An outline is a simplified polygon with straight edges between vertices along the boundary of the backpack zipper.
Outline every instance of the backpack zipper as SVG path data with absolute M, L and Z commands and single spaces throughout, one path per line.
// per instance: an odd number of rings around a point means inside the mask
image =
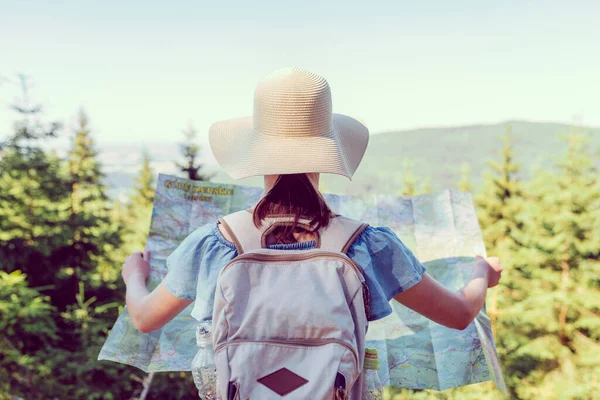
M 214 355 L 228 346 L 245 343 L 260 344 L 275 344 L 310 347 L 317 347 L 329 344 L 338 344 L 346 348 L 353 356 L 356 366 L 358 366 L 358 357 L 355 350 L 348 344 L 340 340 L 334 339 L 320 339 L 308 340 L 304 339 L 270 340 L 263 340 L 242 339 L 226 342 L 221 344 L 214 349 Z

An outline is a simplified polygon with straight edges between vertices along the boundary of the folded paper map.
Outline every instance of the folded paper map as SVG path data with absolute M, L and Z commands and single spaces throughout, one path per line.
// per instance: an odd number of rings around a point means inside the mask
M 386 318 L 370 323 L 367 338 L 367 346 L 377 348 L 381 360 L 379 374 L 384 385 L 404 388 L 442 390 L 491 380 L 502 392 L 507 393 L 496 351 L 490 321 L 485 312 L 485 305 L 473 322 L 463 331 L 447 328 L 430 320 L 392 300 L 393 313 Z M 485 256 L 485 248 L 470 194 L 449 190 L 436 193 L 417 196 L 366 195 L 362 197 L 331 195 L 324 196 L 333 211 L 344 216 L 366 222 L 373 226 L 386 226 L 393 230 L 423 264 L 428 274 L 455 292 L 469 280 L 476 253 Z M 153 290 L 167 274 L 166 259 L 185 238 L 198 227 L 215 221 L 221 216 L 253 206 L 261 196 L 262 189 L 242 186 L 193 181 L 166 175 L 159 175 L 153 209 L 151 226 L 146 248 L 151 251 L 151 271 L 148 281 L 148 290 Z M 193 303 L 161 329 L 147 334 L 139 333 L 124 307 L 97 358 L 132 365 L 146 372 L 175 371 L 189 371 L 192 360 L 197 350 L 195 335 L 196 320 L 190 317 Z

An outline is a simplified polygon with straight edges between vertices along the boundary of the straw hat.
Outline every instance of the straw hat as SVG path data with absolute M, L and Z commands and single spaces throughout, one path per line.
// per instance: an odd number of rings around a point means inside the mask
M 209 130 L 209 138 L 212 151 L 220 165 L 232 178 L 237 179 L 259 175 L 306 173 L 313 172 L 339 174 L 351 178 L 361 161 L 368 143 L 368 130 L 362 123 L 348 116 L 332 113 L 332 104 L 330 88 L 325 79 L 311 72 L 297 68 L 287 68 L 273 72 L 260 82 L 254 93 L 254 116 L 240 118 L 214 123 Z

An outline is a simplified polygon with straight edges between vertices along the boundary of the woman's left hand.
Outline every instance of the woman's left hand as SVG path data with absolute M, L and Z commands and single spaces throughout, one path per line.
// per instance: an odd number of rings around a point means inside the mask
M 150 258 L 150 251 L 147 250 L 143 253 L 138 251 L 133 253 L 128 257 L 123 265 L 122 273 L 122 277 L 126 285 L 131 275 L 139 274 L 143 276 L 145 282 L 150 272 L 150 268 L 149 264 Z

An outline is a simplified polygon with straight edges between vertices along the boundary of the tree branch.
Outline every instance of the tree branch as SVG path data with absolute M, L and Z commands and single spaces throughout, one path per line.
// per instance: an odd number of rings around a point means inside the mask
M 139 400 L 145 400 L 150 388 L 153 379 L 154 373 L 155 372 L 150 372 L 144 380 L 143 385 L 143 389 L 140 395 Z

